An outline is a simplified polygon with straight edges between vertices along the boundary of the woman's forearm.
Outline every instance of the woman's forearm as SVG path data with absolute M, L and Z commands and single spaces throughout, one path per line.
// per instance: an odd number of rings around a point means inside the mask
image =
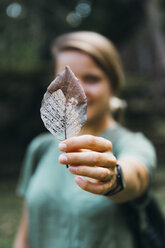
M 126 202 L 137 198 L 147 189 L 149 181 L 148 173 L 146 168 L 145 167 L 141 162 L 136 159 L 132 157 L 124 157 L 118 161 L 122 169 L 124 180 L 126 185 L 125 189 L 113 196 L 109 197 L 112 200 L 119 203 Z

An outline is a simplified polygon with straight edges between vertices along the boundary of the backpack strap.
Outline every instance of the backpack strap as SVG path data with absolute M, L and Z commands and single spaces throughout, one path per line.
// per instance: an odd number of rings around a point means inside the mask
M 162 212 L 157 201 L 151 193 L 146 193 L 142 196 L 137 200 L 136 200 L 121 204 L 122 212 L 123 210 L 126 218 L 126 221 L 130 230 L 132 233 L 134 240 L 134 246 L 137 248 L 165 248 L 165 220 Z M 147 202 L 145 199 L 147 196 Z

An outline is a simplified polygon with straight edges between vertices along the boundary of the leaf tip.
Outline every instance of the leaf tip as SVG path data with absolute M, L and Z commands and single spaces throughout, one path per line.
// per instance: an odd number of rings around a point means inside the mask
M 71 71 L 70 67 L 68 66 L 70 65 L 66 65 L 65 68 L 66 71 Z
M 75 79 L 76 78 L 77 79 L 69 66 L 70 65 L 66 65 L 65 67 L 64 74 L 67 78 L 74 78 Z

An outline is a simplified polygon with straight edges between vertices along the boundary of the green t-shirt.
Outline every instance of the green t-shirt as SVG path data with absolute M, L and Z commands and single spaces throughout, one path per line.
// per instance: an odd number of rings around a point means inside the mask
M 65 165 L 61 165 L 58 161 L 58 158 L 61 153 L 58 148 L 59 141 L 50 134 L 44 134 L 34 139 L 31 143 L 27 151 L 18 190 L 18 193 L 25 196 L 29 215 L 28 225 L 29 243 L 30 248 L 120 248 L 133 248 L 133 243 L 132 236 L 127 226 L 125 217 L 121 209 L 120 204 L 115 203 L 104 196 L 100 195 L 96 195 L 85 191 L 78 187 L 74 181 L 74 176 L 66 169 Z M 151 178 L 156 162 L 155 151 L 150 142 L 140 133 L 133 133 L 117 124 L 112 128 L 105 131 L 101 136 L 110 140 L 113 145 L 113 152 L 117 159 L 128 155 L 135 157 L 144 163 Z

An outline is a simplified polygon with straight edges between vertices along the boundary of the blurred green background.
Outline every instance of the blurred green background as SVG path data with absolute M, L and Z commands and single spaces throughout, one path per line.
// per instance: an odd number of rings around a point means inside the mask
M 154 183 L 154 189 L 162 207 L 165 213 L 165 186 L 164 182 L 165 176 L 165 75 L 165 0 L 94 0 L 20 0 L 16 1 L 8 0 L 0 0 L 0 138 L 0 155 L 1 159 L 0 178 L 0 191 L 1 195 L 0 202 L 0 247 L 11 247 L 12 240 L 17 228 L 20 214 L 21 204 L 21 200 L 15 194 L 15 189 L 19 174 L 24 153 L 27 145 L 33 137 L 45 130 L 41 121 L 39 110 L 41 100 L 46 88 L 53 78 L 53 66 L 50 49 L 52 43 L 55 37 L 65 32 L 80 30 L 87 30 L 96 31 L 110 38 L 116 45 L 120 52 L 126 74 L 126 83 L 121 93 L 121 97 L 127 101 L 127 107 L 125 111 L 124 125 L 135 131 L 141 130 L 145 135 L 151 139 L 155 146 L 158 157 L 158 168 Z

